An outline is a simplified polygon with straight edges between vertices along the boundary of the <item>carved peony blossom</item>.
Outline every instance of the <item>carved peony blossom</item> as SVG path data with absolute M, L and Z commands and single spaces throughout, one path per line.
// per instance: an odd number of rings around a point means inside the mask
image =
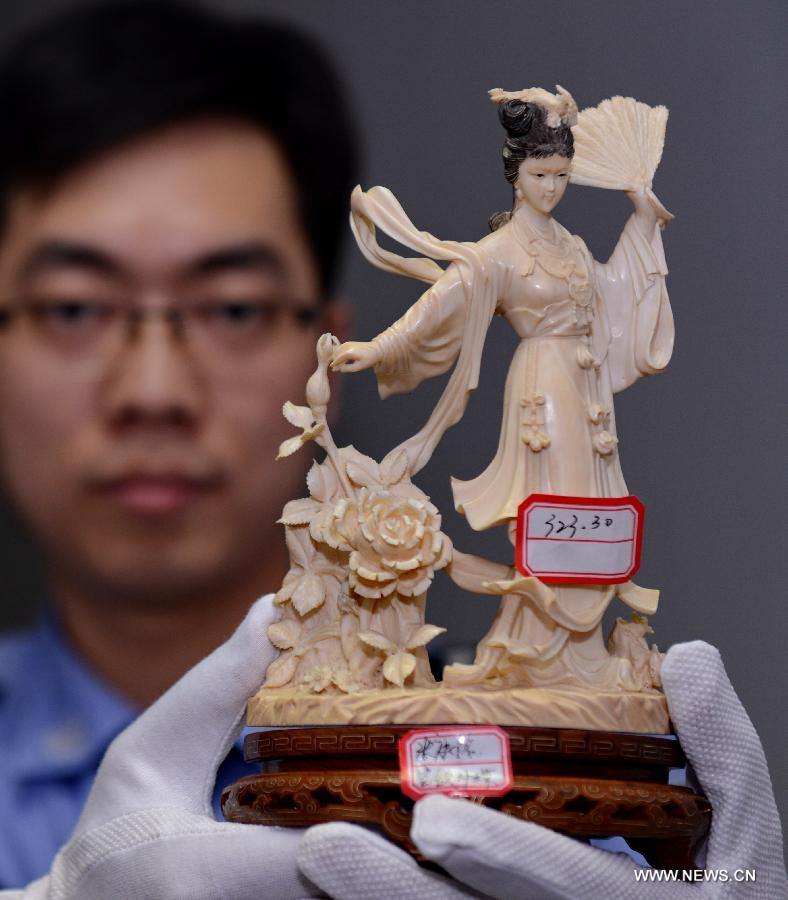
M 350 588 L 360 596 L 372 599 L 389 596 L 395 592 L 407 597 L 419 595 L 427 590 L 436 570 L 443 568 L 450 560 L 451 542 L 440 530 L 441 518 L 437 510 L 425 497 L 399 496 L 386 489 L 360 488 L 357 499 L 342 498 L 329 513 L 313 521 L 313 528 L 319 530 L 320 538 L 335 548 L 349 552 Z

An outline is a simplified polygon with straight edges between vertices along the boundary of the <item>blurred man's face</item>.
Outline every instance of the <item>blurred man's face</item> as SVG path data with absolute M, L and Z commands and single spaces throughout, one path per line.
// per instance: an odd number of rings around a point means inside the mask
M 42 545 L 54 569 L 90 588 L 138 596 L 179 596 L 249 577 L 283 540 L 276 520 L 285 501 L 300 492 L 304 458 L 274 462 L 278 444 L 293 431 L 280 414 L 284 400 L 303 402 L 304 381 L 315 367 L 315 339 L 331 323 L 298 321 L 296 310 L 319 307 L 318 273 L 297 213 L 295 187 L 277 144 L 250 126 L 225 121 L 179 125 L 119 148 L 71 173 L 46 194 L 20 193 L 13 197 L 0 246 L 0 304 L 21 310 L 0 333 L 0 466 L 10 494 Z M 172 323 L 163 310 L 190 309 L 185 319 Z M 145 311 L 133 321 L 121 313 L 133 309 Z

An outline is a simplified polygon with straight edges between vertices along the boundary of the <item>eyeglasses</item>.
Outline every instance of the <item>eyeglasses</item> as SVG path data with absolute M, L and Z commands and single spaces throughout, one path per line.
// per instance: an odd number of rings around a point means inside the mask
M 306 329 L 322 315 L 322 306 L 286 300 L 208 300 L 156 308 L 148 308 L 114 300 L 50 299 L 27 298 L 16 302 L 0 305 L 0 336 L 17 324 L 24 337 L 31 341 L 31 348 L 68 360 L 107 359 L 137 337 L 146 321 L 158 319 L 168 324 L 174 337 L 188 345 L 193 354 L 203 360 L 221 360 L 224 364 L 240 363 L 276 341 L 289 328 Z

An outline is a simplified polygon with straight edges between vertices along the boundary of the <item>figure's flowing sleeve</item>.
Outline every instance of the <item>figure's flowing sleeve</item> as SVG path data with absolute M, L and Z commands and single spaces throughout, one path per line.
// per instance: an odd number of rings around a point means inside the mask
M 674 338 L 674 322 L 665 283 L 667 271 L 660 229 L 656 224 L 651 234 L 644 234 L 633 215 L 627 223 L 612 255 L 606 264 L 595 262 L 596 286 L 605 310 L 609 335 L 607 361 L 614 393 L 625 389 L 641 376 L 659 373 L 667 366 L 672 354 Z
M 392 193 L 379 185 L 365 192 L 356 186 L 351 196 L 351 227 L 362 252 L 369 261 L 382 270 L 407 275 L 433 285 L 397 323 L 375 339 L 383 351 L 383 358 L 377 368 L 380 394 L 384 397 L 394 392 L 410 390 L 428 376 L 442 374 L 455 362 L 451 376 L 426 423 L 419 431 L 390 452 L 389 456 L 405 451 L 412 476 L 425 465 L 446 430 L 461 419 L 470 395 L 477 387 L 484 339 L 496 306 L 495 268 L 479 244 L 439 240 L 429 233 L 416 229 Z M 376 239 L 377 227 L 402 244 L 427 255 L 423 257 L 405 257 L 380 247 Z M 444 272 L 435 260 L 448 261 L 448 267 Z
M 462 342 L 466 311 L 465 287 L 457 265 L 452 263 L 441 278 L 414 303 L 403 316 L 373 340 L 383 352 L 381 361 L 375 368 L 380 396 L 384 398 L 394 393 L 411 391 L 425 379 L 445 373 L 457 359 Z

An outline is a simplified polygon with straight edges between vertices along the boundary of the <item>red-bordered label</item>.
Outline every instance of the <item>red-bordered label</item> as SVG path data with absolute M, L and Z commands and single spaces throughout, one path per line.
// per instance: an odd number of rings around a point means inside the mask
M 399 741 L 399 751 L 401 786 L 403 793 L 416 800 L 432 794 L 455 796 L 499 796 L 507 792 L 513 783 L 509 736 L 498 726 L 443 726 L 409 731 Z
M 516 543 L 516 566 L 523 575 L 536 577 L 546 583 L 614 584 L 628 581 L 640 566 L 643 525 L 645 509 L 636 496 L 613 498 L 586 498 L 533 493 L 518 508 Z

